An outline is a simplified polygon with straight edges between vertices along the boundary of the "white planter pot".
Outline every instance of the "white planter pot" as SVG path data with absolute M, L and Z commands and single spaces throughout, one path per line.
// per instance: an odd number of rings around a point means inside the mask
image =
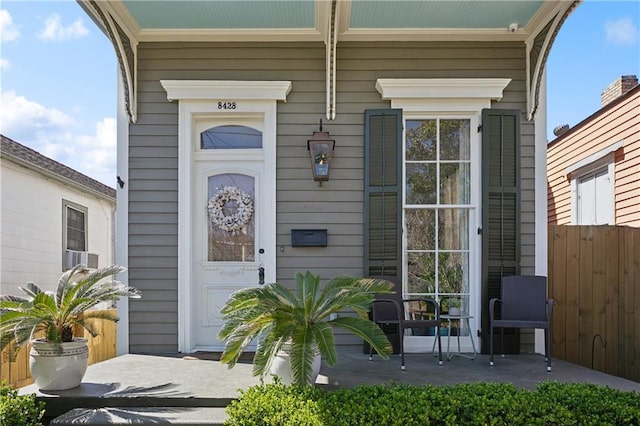
M 87 340 L 83 338 L 75 338 L 72 342 L 68 342 L 57 345 L 46 341 L 42 339 L 38 339 L 31 342 L 30 361 L 30 371 L 37 387 L 41 390 L 64 390 L 73 388 L 79 386 L 86 371 L 88 364 L 88 351 Z M 63 349 L 60 353 L 60 345 Z
M 291 369 L 290 355 L 288 351 L 284 350 L 280 350 L 277 354 L 272 363 L 269 371 L 269 375 L 277 375 L 280 379 L 280 383 L 287 385 L 294 383 L 293 376 Z M 312 369 L 311 384 L 315 383 L 320 371 L 321 363 L 321 355 L 317 354 L 313 360 Z
M 460 316 L 461 314 L 461 308 L 459 307 L 450 307 L 449 310 L 448 314 L 454 316 Z

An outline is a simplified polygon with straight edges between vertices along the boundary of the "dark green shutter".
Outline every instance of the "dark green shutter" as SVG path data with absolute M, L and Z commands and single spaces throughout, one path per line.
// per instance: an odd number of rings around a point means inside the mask
M 486 353 L 489 347 L 489 317 L 488 308 L 490 298 L 501 298 L 501 280 L 503 276 L 517 275 L 520 271 L 520 111 L 516 110 L 507 110 L 485 109 L 482 113 L 482 186 L 483 190 L 482 205 L 482 351 Z M 519 352 L 519 332 L 515 330 L 505 330 L 505 353 Z M 500 348 L 499 341 L 495 341 L 498 345 L 493 348 Z
M 364 212 L 364 276 L 402 276 L 401 235 L 402 182 L 402 110 L 396 109 L 365 111 L 365 121 Z

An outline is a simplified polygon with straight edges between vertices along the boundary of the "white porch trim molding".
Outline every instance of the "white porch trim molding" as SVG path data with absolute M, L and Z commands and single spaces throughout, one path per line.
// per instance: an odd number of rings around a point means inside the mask
M 428 99 L 432 98 L 439 99 L 472 99 L 488 101 L 502 99 L 504 89 L 510 83 L 512 79 L 500 78 L 435 78 L 431 79 L 377 79 L 376 88 L 384 100 L 398 101 L 402 99 Z
M 161 84 L 167 93 L 167 99 L 170 101 L 180 100 L 178 101 L 211 100 L 225 98 L 230 98 L 244 100 L 257 100 L 286 101 L 286 97 L 291 89 L 291 81 L 251 81 L 229 80 L 161 80 Z
M 275 215 L 276 125 L 277 101 L 285 101 L 292 86 L 291 81 L 247 81 L 225 80 L 160 80 L 161 84 L 167 93 L 167 100 L 179 102 L 178 113 L 178 278 L 178 352 L 189 352 L 193 347 L 191 333 L 191 286 L 192 274 L 190 266 L 192 255 L 191 230 L 193 226 L 190 211 L 193 192 L 191 170 L 193 150 L 194 118 L 204 115 L 214 117 L 218 114 L 241 114 L 259 115 L 263 117 L 263 138 L 266 149 L 264 159 L 267 172 L 266 179 L 273 179 L 273 194 L 269 197 L 270 205 L 264 206 L 265 211 L 273 211 L 272 227 L 275 231 Z M 218 101 L 239 100 L 245 101 L 234 111 L 218 109 Z M 267 270 L 270 275 L 265 277 L 270 282 L 275 281 L 275 267 Z

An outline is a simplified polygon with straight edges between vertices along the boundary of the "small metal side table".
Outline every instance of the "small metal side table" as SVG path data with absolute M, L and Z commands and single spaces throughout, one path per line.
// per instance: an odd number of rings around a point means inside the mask
M 477 353 L 473 336 L 470 325 L 470 320 L 474 316 L 464 315 L 445 315 L 447 314 L 439 316 L 442 320 L 446 320 L 448 323 L 447 346 L 447 360 L 449 360 L 454 356 L 459 356 L 471 359 L 475 359 Z M 462 327 L 462 321 L 465 321 L 468 329 L 473 351 L 472 356 L 461 352 L 460 341 L 460 331 Z M 452 321 L 458 321 L 459 325 L 457 335 L 458 352 L 450 353 L 450 347 L 451 329 Z

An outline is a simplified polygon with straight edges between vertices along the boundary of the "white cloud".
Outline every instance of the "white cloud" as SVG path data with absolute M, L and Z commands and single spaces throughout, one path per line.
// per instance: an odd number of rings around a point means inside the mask
M 8 11 L 4 9 L 0 9 L 0 41 L 5 42 L 9 42 L 14 40 L 18 38 L 20 34 L 19 29 L 13 22 L 12 17 Z
M 604 25 L 607 41 L 612 44 L 625 46 L 635 45 L 638 40 L 638 30 L 632 19 L 628 17 L 624 17 L 617 20 L 608 20 Z
M 0 132 L 6 136 L 76 170 L 108 185 L 114 187 L 115 183 L 117 150 L 116 123 L 115 118 L 106 117 L 96 124 L 93 134 L 86 134 L 79 130 L 79 125 L 72 116 L 53 108 L 48 108 L 9 91 L 1 93 L 0 112 Z
M 91 135 L 78 135 L 75 140 L 74 146 L 73 161 L 76 165 L 71 167 L 108 185 L 113 187 L 115 185 L 116 171 L 117 140 L 116 131 L 116 118 L 106 117 L 95 125 L 95 134 Z
M 8 136 L 13 132 L 21 133 L 25 129 L 41 130 L 42 129 L 57 128 L 62 129 L 73 125 L 74 121 L 72 117 L 56 109 L 51 108 L 47 108 L 35 102 L 27 100 L 25 97 L 16 95 L 14 91 L 1 92 L 0 113 L 0 129 L 2 133 Z
M 62 25 L 60 14 L 55 13 L 46 18 L 44 29 L 38 34 L 38 38 L 44 41 L 49 41 L 60 42 L 83 37 L 89 33 L 88 29 L 84 25 L 84 21 L 80 18 L 70 25 L 66 27 Z
M 10 69 L 11 65 L 9 61 L 8 60 L 4 58 L 0 58 L 0 70 L 5 71 L 9 69 Z

